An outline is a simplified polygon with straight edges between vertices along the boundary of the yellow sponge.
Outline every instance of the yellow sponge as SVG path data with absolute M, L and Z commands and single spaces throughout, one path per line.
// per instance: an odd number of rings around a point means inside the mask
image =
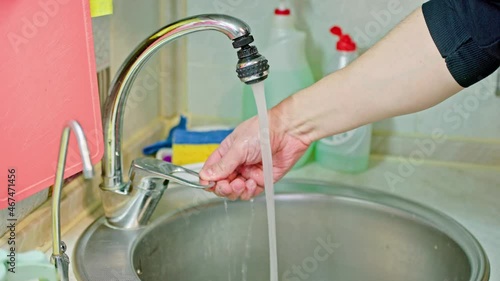
M 90 12 L 92 17 L 96 17 L 101 16 L 108 15 L 113 13 L 113 0 L 89 0 L 90 2 Z
M 206 131 L 191 131 L 183 129 L 177 129 L 173 132 L 172 153 L 172 163 L 179 165 L 183 165 L 195 163 L 205 162 L 212 153 L 218 148 L 220 143 L 232 132 L 232 129 Z
M 178 144 L 174 143 L 172 147 L 172 163 L 176 165 L 184 165 L 188 164 L 205 162 L 212 153 L 218 148 L 219 144 Z

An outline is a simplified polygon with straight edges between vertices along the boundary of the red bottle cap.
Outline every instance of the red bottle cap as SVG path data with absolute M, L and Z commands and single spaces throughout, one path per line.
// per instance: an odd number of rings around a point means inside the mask
M 274 13 L 276 14 L 274 15 L 278 15 L 287 16 L 291 14 L 291 13 L 290 9 L 284 9 L 276 8 Z
M 338 26 L 333 26 L 330 30 L 331 33 L 339 37 L 339 41 L 337 43 L 336 47 L 338 51 L 347 51 L 349 52 L 356 51 L 356 45 L 355 43 L 348 34 L 343 34 L 341 28 Z

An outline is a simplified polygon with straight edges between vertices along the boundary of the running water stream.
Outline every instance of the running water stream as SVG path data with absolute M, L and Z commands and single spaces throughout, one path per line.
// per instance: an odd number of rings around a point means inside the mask
M 260 128 L 259 132 L 261 149 L 263 166 L 266 203 L 269 239 L 270 261 L 270 281 L 278 281 L 277 245 L 276 240 L 275 208 L 274 194 L 273 171 L 272 156 L 269 129 L 269 122 L 267 112 L 267 107 L 265 97 L 264 82 L 260 82 L 252 85 L 252 88 L 254 95 L 258 113 L 259 124 Z

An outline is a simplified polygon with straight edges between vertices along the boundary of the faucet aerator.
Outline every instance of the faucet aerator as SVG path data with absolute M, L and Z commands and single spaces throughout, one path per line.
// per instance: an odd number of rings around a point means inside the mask
M 239 59 L 236 67 L 236 71 L 240 80 L 244 83 L 248 85 L 254 84 L 260 82 L 264 80 L 268 77 L 269 72 L 269 68 L 268 60 L 258 52 L 258 49 L 254 46 L 249 45 L 253 40 L 253 36 L 247 36 L 246 38 L 250 37 L 251 40 L 241 40 L 237 42 L 244 42 L 248 44 L 241 46 L 237 53 Z M 235 41 L 232 46 L 240 46 Z

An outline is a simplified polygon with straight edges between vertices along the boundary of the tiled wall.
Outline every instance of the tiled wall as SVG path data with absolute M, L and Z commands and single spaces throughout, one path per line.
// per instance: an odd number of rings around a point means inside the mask
M 293 0 L 294 12 L 297 16 L 297 27 L 308 32 L 308 58 L 317 80 L 320 76 L 322 59 L 334 48 L 335 40 L 327 33 L 330 26 L 338 24 L 351 34 L 363 51 L 379 40 L 395 25 L 423 3 L 423 1 L 403 0 Z M 496 84 L 496 73 L 484 82 L 467 89 L 434 108 L 418 113 L 382 121 L 375 124 L 375 132 L 402 135 L 430 135 L 436 128 L 441 129 L 450 137 L 486 139 L 500 142 L 500 98 L 494 95 Z M 241 93 L 241 85 L 234 73 L 234 66 L 236 62 L 235 52 L 232 48 L 230 42 L 222 35 L 214 33 L 204 32 L 189 37 L 187 47 L 188 69 L 188 111 L 194 115 L 238 119 L 240 115 Z M 187 0 L 187 15 L 205 13 L 225 13 L 241 18 L 251 26 L 258 47 L 265 45 L 273 10 L 279 1 L 257 0 L 248 1 L 240 0 Z

